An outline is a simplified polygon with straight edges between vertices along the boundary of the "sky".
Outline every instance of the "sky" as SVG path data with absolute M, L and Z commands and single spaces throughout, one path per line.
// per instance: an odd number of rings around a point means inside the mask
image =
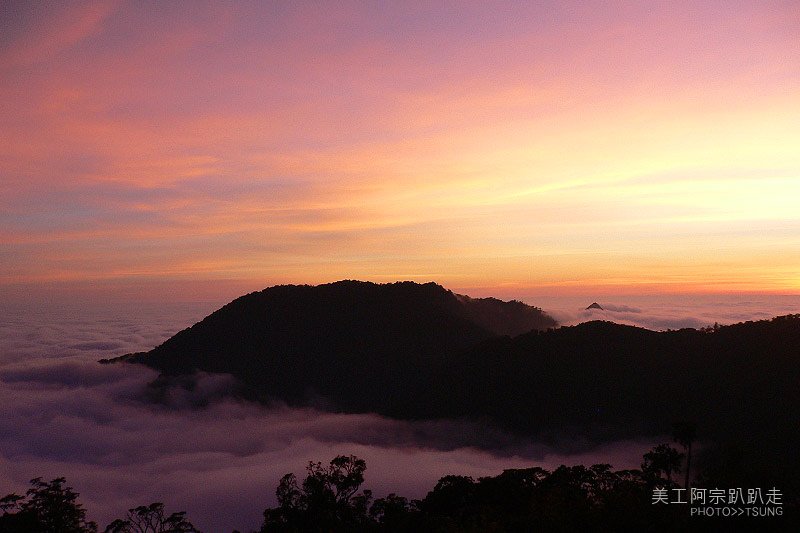
M 554 2 L 2 2 L 0 16 L 0 296 L 24 300 L 52 290 L 72 297 L 113 293 L 140 299 L 219 298 L 280 283 L 320 283 L 342 279 L 435 281 L 465 293 L 540 293 L 549 295 L 647 293 L 800 293 L 800 3 L 789 1 Z

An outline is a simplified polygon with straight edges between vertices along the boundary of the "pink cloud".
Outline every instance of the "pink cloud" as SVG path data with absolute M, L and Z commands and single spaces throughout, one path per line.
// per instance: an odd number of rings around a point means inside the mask
M 662 253 L 650 280 L 642 272 L 609 272 L 595 247 L 636 256 L 624 263 L 643 264 L 640 233 L 664 234 L 673 257 L 689 224 L 708 239 L 722 232 L 750 258 L 761 255 L 751 240 L 737 240 L 735 224 L 700 224 L 709 207 L 692 205 L 693 187 L 665 196 L 654 183 L 619 186 L 620 182 L 660 174 L 725 177 L 746 172 L 763 175 L 776 168 L 790 177 L 797 167 L 794 132 L 796 8 L 783 2 L 725 8 L 690 3 L 649 6 L 626 4 L 475 4 L 367 7 L 356 3 L 326 9 L 310 4 L 157 5 L 88 3 L 35 9 L 6 38 L 1 61 L 0 108 L 1 240 L 15 247 L 12 264 L 0 276 L 6 282 L 203 272 L 219 276 L 268 275 L 262 264 L 302 277 L 319 268 L 311 260 L 336 266 L 325 276 L 423 274 L 475 270 L 472 281 L 525 284 L 527 263 L 536 255 L 547 272 L 532 280 L 546 285 L 684 282 Z M 735 195 L 716 200 L 742 224 L 774 211 L 779 183 L 747 211 Z M 765 257 L 776 273 L 761 274 L 752 286 L 792 286 L 788 257 Z M 557 276 L 548 256 L 594 256 L 590 261 L 567 260 L 561 271 L 575 271 L 574 280 Z M 729 288 L 747 280 L 745 267 L 727 274 Z M 772 221 L 760 228 L 770 235 L 785 220 Z M 197 235 L 209 238 L 198 257 Z
M 22 25 L 15 28 L 19 38 L 10 46 L 0 52 L 0 70 L 35 63 L 52 61 L 61 52 L 72 47 L 102 30 L 104 21 L 118 8 L 119 1 L 97 2 L 93 1 L 64 4 L 52 3 L 9 6 L 9 10 L 25 14 L 15 20 Z

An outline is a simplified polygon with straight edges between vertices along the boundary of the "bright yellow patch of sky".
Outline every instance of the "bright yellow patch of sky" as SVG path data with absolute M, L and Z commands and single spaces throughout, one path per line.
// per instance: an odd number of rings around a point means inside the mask
M 798 292 L 800 288 L 800 93 L 800 11 L 794 3 L 690 4 L 653 7 L 555 3 L 520 6 L 482 3 L 422 8 L 348 6 L 332 16 L 313 4 L 205 6 L 71 3 L 43 13 L 39 5 L 14 4 L 0 50 L 0 288 L 62 282 L 182 283 L 227 280 L 255 288 L 275 283 L 319 283 L 343 278 L 434 281 L 456 287 L 537 287 L 553 292 Z

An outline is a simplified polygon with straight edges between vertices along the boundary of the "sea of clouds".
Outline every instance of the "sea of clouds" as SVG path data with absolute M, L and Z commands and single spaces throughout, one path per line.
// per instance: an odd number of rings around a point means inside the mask
M 761 320 L 783 315 L 800 313 L 800 295 L 737 295 L 733 294 L 699 295 L 688 295 L 622 296 L 600 297 L 596 301 L 603 309 L 586 309 L 593 301 L 585 297 L 537 298 L 525 298 L 530 304 L 542 307 L 562 325 L 572 325 L 592 320 L 605 320 L 659 331 L 712 326 L 716 323 L 723 325 L 752 320 Z
M 393 492 L 410 497 L 423 497 L 444 474 L 461 474 L 476 477 L 499 474 L 503 469 L 536 466 L 554 468 L 561 464 L 611 463 L 615 468 L 638 467 L 642 454 L 654 444 L 653 440 L 625 441 L 590 449 L 577 443 L 557 450 L 464 421 L 401 422 L 370 414 L 347 415 L 281 406 L 266 407 L 238 402 L 226 395 L 233 382 L 225 375 L 201 375 L 194 390 L 173 389 L 166 404 L 156 405 L 146 401 L 147 384 L 157 376 L 149 369 L 127 364 L 99 365 L 96 360 L 151 348 L 211 312 L 218 304 L 94 305 L 89 308 L 76 304 L 55 306 L 19 305 L 0 308 L 0 494 L 25 492 L 31 477 L 66 477 L 90 515 L 102 527 L 134 506 L 163 500 L 168 511 L 183 510 L 203 531 L 257 530 L 264 508 L 275 505 L 274 491 L 280 477 L 287 472 L 302 473 L 309 460 L 326 462 L 338 454 L 354 454 L 367 460 L 366 485 L 379 497 Z M 564 310 L 552 312 L 565 323 L 601 318 L 661 329 L 772 316 L 764 306 L 730 304 L 725 308 L 645 307 L 600 302 L 605 311 Z M 797 300 L 774 303 L 772 311 L 791 310 Z

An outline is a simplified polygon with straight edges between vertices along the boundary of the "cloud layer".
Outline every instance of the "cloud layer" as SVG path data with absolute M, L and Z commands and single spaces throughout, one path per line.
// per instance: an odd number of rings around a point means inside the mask
M 664 290 L 797 290 L 798 180 L 798 44 L 800 13 L 791 1 L 723 3 L 487 2 L 418 5 L 342 3 L 328 10 L 306 1 L 190 5 L 129 2 L 69 2 L 59 6 L 3 1 L 0 54 L 0 286 L 60 281 L 220 279 L 319 282 L 344 278 L 438 280 L 452 286 L 477 285 L 655 287 Z
M 532 304 L 542 307 L 562 325 L 572 325 L 592 320 L 605 320 L 642 327 L 657 331 L 672 329 L 709 327 L 717 323 L 721 325 L 752 320 L 759 320 L 800 312 L 800 296 L 781 296 L 761 294 L 722 295 L 706 294 L 685 294 L 681 295 L 625 295 L 552 297 L 530 296 L 522 299 Z M 586 309 L 595 299 L 603 309 Z
M 225 376 L 203 376 L 194 391 L 172 390 L 168 405 L 155 406 L 144 402 L 146 384 L 156 376 L 148 369 L 123 365 L 99 365 L 96 359 L 151 347 L 206 313 L 204 307 L 174 304 L 135 308 L 118 306 L 79 312 L 78 307 L 9 313 L 0 325 L 0 493 L 24 491 L 30 478 L 65 476 L 80 494 L 92 518 L 104 525 L 136 505 L 164 500 L 170 510 L 184 510 L 205 531 L 258 528 L 263 508 L 275 504 L 274 490 L 280 477 L 287 472 L 301 473 L 309 460 L 329 460 L 337 454 L 354 454 L 367 459 L 367 486 L 379 496 L 393 491 L 411 497 L 422 497 L 442 475 L 454 473 L 476 476 L 495 475 L 506 468 L 542 465 L 550 469 L 562 463 L 610 462 L 617 467 L 635 467 L 652 442 L 619 442 L 595 449 L 576 442 L 560 451 L 464 421 L 400 422 L 369 414 L 355 415 L 330 414 L 311 409 L 267 408 L 220 398 L 232 382 Z M 207 408 L 192 409 L 206 399 Z

